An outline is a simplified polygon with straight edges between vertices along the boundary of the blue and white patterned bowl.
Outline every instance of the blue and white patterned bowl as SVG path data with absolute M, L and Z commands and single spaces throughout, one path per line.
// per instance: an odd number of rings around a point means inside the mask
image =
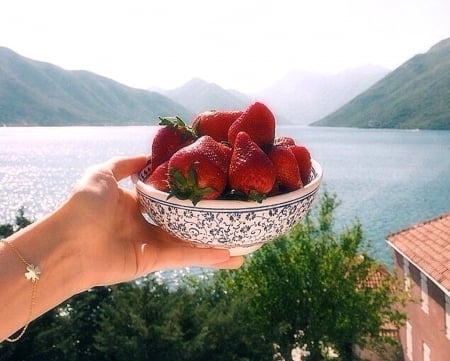
M 202 200 L 194 206 L 190 200 L 180 200 L 174 197 L 167 199 L 168 193 L 157 190 L 144 182 L 149 173 L 148 168 L 144 168 L 134 179 L 139 199 L 148 220 L 154 223 L 180 239 L 197 246 L 229 249 L 232 255 L 240 255 L 249 253 L 257 249 L 262 245 L 287 232 L 305 216 L 317 194 L 322 178 L 322 169 L 319 163 L 313 160 L 313 169 L 310 183 L 298 190 L 264 199 L 262 203 L 233 200 Z

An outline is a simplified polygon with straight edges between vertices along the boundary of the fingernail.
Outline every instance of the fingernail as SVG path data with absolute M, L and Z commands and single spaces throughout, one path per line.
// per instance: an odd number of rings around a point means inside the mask
M 230 259 L 230 254 L 229 250 L 225 249 L 213 249 L 214 255 L 214 262 L 211 263 L 219 263 L 227 261 Z

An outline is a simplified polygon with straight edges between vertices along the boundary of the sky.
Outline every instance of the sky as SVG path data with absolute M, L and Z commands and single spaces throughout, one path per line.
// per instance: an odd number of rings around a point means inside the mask
M 166 89 L 177 88 L 194 77 L 228 88 L 250 93 L 262 90 L 293 70 L 302 70 L 320 73 L 335 73 L 356 67 L 368 65 L 379 66 L 393 70 L 416 54 L 425 52 L 437 42 L 450 37 L 450 0 L 263 0 L 125 0 L 16 0 L 0 2 L 0 45 L 32 59 L 51 63 L 69 70 L 87 70 L 113 79 L 129 86 L 146 89 L 156 87 Z

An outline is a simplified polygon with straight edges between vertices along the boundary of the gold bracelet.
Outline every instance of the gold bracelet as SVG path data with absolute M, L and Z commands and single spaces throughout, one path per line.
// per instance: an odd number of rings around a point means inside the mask
M 0 241 L 7 245 L 26 266 L 25 279 L 32 281 L 32 286 L 31 301 L 28 315 L 27 320 L 25 324 L 19 334 L 15 337 L 9 337 L 5 340 L 9 342 L 14 342 L 19 340 L 23 336 L 32 320 L 33 308 L 35 303 L 39 276 L 41 273 L 39 266 L 36 266 L 27 262 L 15 246 L 7 241 L 0 238 Z

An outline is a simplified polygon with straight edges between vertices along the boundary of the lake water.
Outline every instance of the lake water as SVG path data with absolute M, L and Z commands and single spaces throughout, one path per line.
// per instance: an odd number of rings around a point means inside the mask
M 391 253 L 385 242 L 386 236 L 391 233 L 450 211 L 450 131 L 367 130 L 344 128 L 278 127 L 278 135 L 291 135 L 299 142 L 306 144 L 324 169 L 324 184 L 322 188 L 336 194 L 341 203 L 336 213 L 336 222 L 339 227 L 351 226 L 357 219 L 361 222 L 366 235 L 372 242 L 372 255 L 388 264 L 392 264 Z M 17 210 L 23 205 L 27 218 L 36 219 L 57 206 L 68 194 L 76 181 L 87 167 L 116 155 L 130 155 L 149 152 L 151 140 L 158 127 L 60 127 L 0 128 L 0 223 L 13 221 Z

